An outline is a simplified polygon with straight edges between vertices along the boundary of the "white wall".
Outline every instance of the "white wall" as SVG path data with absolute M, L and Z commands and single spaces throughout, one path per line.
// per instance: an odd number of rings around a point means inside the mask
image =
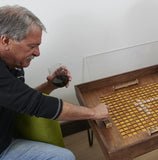
M 68 89 L 60 89 L 51 94 L 73 103 L 78 103 L 74 91 L 74 85 L 78 84 L 83 82 L 83 57 L 94 55 L 115 50 L 158 40 L 158 22 L 157 18 L 158 12 L 158 0 L 46 0 L 42 1 L 36 0 L 0 0 L 0 6 L 8 4 L 17 4 L 25 6 L 37 15 L 45 25 L 48 32 L 43 34 L 43 38 L 41 46 L 41 56 L 33 60 L 31 65 L 26 71 L 26 81 L 30 86 L 34 87 L 43 82 L 48 73 L 47 68 L 55 63 L 60 62 L 68 66 L 71 72 L 73 79 Z M 115 65 L 115 61 L 111 60 L 112 61 L 105 61 L 111 65 Z M 153 63 L 151 58 L 150 64 L 155 64 L 155 58 L 153 58 Z M 116 69 L 114 68 L 108 68 L 109 72 Z M 147 57 L 143 57 L 145 62 L 147 60 L 148 56 Z M 126 62 L 126 57 L 122 57 Z M 127 59 L 128 57 L 128 51 L 127 53 Z M 138 59 L 135 56 L 133 58 Z

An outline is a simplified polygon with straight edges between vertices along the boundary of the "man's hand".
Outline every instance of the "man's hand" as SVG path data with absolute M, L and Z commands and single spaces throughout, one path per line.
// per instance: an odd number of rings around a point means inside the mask
M 108 119 L 109 115 L 108 112 L 109 114 L 109 106 L 102 103 L 96 106 L 97 107 L 92 108 L 94 112 L 94 118 L 91 118 L 95 120 L 99 120 L 103 121 L 107 119 Z
M 55 76 L 60 75 L 64 75 L 68 77 L 68 82 L 65 87 L 67 88 L 68 87 L 70 82 L 72 79 L 71 75 L 67 68 L 64 66 L 62 66 L 60 67 L 54 71 L 55 72 L 51 75 L 47 76 L 47 80 L 52 83 L 52 80 Z

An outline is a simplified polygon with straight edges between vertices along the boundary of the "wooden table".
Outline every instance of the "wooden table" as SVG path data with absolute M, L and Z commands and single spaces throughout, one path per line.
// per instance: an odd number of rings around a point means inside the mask
M 138 133 L 130 135 L 131 136 L 124 137 L 122 132 L 118 129 L 118 124 L 114 123 L 114 119 L 111 114 L 110 120 L 112 123 L 112 128 L 106 128 L 104 122 L 98 121 L 88 120 L 89 123 L 96 137 L 105 156 L 106 160 L 129 160 L 146 153 L 154 150 L 158 148 L 158 133 L 156 132 L 151 135 L 148 134 L 147 129 L 141 130 L 141 126 Z M 92 107 L 100 103 L 100 97 L 104 97 L 110 95 L 114 95 L 118 93 L 126 91 L 130 91 L 133 89 L 142 87 L 142 86 L 154 83 L 158 83 L 158 65 L 157 65 L 121 74 L 110 77 L 97 80 L 81 84 L 75 86 L 76 94 L 80 104 L 88 107 Z M 154 126 L 158 126 L 158 107 L 156 108 L 158 101 L 154 101 L 156 102 L 154 108 L 149 116 L 151 116 L 155 109 L 157 112 L 153 113 L 156 115 L 154 121 Z M 138 84 L 132 85 L 125 87 L 124 85 L 134 81 L 138 79 Z M 116 86 L 120 89 L 114 89 Z M 123 86 L 121 89 L 117 86 Z M 139 115 L 138 110 L 136 114 Z M 151 119 L 147 117 L 148 121 Z M 134 123 L 131 122 L 130 126 Z M 156 95 L 158 93 L 156 89 Z M 148 124 L 145 121 L 143 122 Z M 105 102 L 106 104 L 106 99 Z

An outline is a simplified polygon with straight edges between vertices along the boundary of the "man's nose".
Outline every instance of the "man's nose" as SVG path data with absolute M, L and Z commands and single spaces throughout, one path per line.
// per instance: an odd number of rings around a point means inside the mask
M 39 56 L 40 54 L 39 46 L 38 48 L 37 46 L 33 53 L 35 57 L 36 56 Z

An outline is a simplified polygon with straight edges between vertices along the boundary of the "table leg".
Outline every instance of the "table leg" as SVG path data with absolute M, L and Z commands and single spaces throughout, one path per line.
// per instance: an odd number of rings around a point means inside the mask
M 90 148 L 93 144 L 93 131 L 90 127 L 89 129 L 87 129 L 88 136 L 89 144 Z

